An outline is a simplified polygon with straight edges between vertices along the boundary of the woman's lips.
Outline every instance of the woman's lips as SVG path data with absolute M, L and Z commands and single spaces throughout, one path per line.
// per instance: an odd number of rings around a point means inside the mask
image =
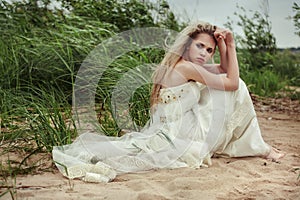
M 196 58 L 196 61 L 200 63 L 204 63 L 206 61 L 202 58 Z

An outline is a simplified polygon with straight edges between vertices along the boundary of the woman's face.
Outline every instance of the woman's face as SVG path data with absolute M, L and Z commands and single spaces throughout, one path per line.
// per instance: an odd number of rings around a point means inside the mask
M 187 59 L 192 62 L 196 64 L 203 65 L 211 59 L 215 51 L 215 47 L 216 45 L 214 39 L 211 35 L 204 33 L 199 33 L 196 38 L 192 40 L 192 41 L 191 45 L 187 48 L 186 55 Z

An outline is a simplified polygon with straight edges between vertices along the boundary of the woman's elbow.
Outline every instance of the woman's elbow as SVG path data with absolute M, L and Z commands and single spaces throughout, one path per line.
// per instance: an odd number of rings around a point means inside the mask
M 239 82 L 238 82 L 232 86 L 232 90 L 234 91 L 239 89 Z
M 235 91 L 239 89 L 239 81 L 237 81 L 235 82 L 230 84 L 227 88 L 228 91 Z

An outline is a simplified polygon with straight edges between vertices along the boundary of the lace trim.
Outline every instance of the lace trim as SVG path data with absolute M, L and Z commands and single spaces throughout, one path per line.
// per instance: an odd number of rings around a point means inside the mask
M 84 181 L 91 182 L 108 182 L 114 179 L 117 175 L 115 171 L 110 167 L 104 163 L 100 162 L 98 162 L 94 165 L 95 164 L 83 164 L 70 167 L 66 169 L 63 173 L 63 175 L 71 179 L 78 178 L 82 177 Z

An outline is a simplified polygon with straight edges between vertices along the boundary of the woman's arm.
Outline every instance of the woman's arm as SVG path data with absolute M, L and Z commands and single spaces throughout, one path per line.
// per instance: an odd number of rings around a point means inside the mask
M 237 79 L 233 76 L 229 76 L 227 75 L 225 76 L 207 71 L 206 69 L 201 66 L 188 61 L 183 61 L 177 64 L 175 69 L 177 73 L 182 74 L 180 75 L 186 79 L 184 80 L 193 80 L 204 84 L 212 88 L 213 88 L 220 90 L 231 91 L 238 89 L 238 81 L 237 83 L 238 77 Z
M 215 74 L 219 74 L 226 73 L 221 66 L 221 64 L 204 64 L 203 67 L 204 68 L 208 71 Z
M 224 51 L 220 52 L 221 58 L 221 63 L 223 70 L 226 70 L 227 76 L 229 78 L 238 85 L 239 81 L 239 69 L 237 57 L 236 52 L 236 48 L 234 39 L 233 34 L 231 31 L 223 29 L 218 28 L 215 33 L 215 37 L 216 37 L 218 41 L 218 46 L 220 42 L 221 47 L 226 49 L 224 54 Z
M 225 73 L 227 73 L 228 61 L 228 55 L 227 48 L 226 44 L 224 40 L 224 36 L 222 35 L 218 35 L 218 31 L 221 30 L 218 28 L 215 33 L 215 37 L 217 38 L 217 43 L 219 51 L 220 57 L 220 63 L 218 67 L 220 72 Z

